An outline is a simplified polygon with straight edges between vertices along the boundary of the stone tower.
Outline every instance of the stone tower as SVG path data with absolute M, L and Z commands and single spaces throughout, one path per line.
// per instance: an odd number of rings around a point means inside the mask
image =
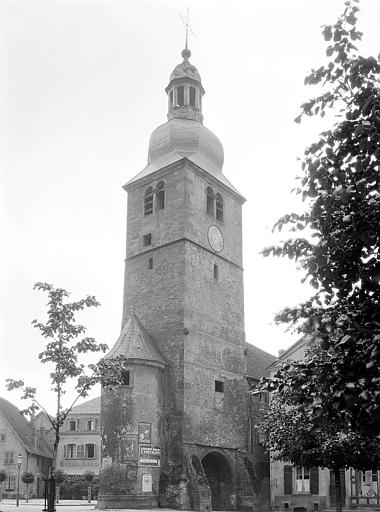
M 128 194 L 127 239 L 122 334 L 107 357 L 123 354 L 127 358 L 125 386 L 103 394 L 102 407 L 105 462 L 125 464 L 132 480 L 127 490 L 137 500 L 149 497 L 153 505 L 157 496 L 161 505 L 185 509 L 216 510 L 252 507 L 253 498 L 251 465 L 247 453 L 247 391 L 244 326 L 241 210 L 244 199 L 222 173 L 224 155 L 220 140 L 203 125 L 202 99 L 205 92 L 198 71 L 189 61 L 191 53 L 186 49 L 182 51 L 183 62 L 175 67 L 166 90 L 168 97 L 168 121 L 154 130 L 149 141 L 148 165 L 124 186 Z M 140 435 L 145 424 L 149 438 L 141 443 Z M 152 482 L 150 495 L 144 485 L 144 479 Z M 146 454 L 151 454 L 150 465 L 144 462 Z

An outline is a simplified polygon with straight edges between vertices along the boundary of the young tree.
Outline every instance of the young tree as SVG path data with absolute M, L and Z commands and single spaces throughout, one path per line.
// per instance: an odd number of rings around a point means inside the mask
M 333 399 L 332 418 L 335 409 L 350 411 L 353 427 L 376 436 L 380 431 L 380 159 L 380 101 L 379 80 L 380 66 L 378 58 L 360 56 L 355 45 L 362 35 L 356 28 L 358 7 L 357 0 L 345 2 L 344 13 L 333 26 L 323 26 L 323 35 L 327 45 L 326 54 L 329 62 L 307 75 L 305 83 L 320 86 L 322 93 L 304 104 L 300 115 L 295 119 L 299 123 L 304 116 L 324 116 L 328 108 L 337 114 L 337 121 L 331 129 L 321 133 L 318 140 L 306 148 L 302 164 L 304 172 L 300 185 L 296 190 L 307 202 L 307 211 L 300 215 L 293 213 L 283 216 L 274 227 L 280 230 L 285 226 L 298 235 L 280 245 L 266 248 L 262 254 L 295 258 L 305 273 L 304 280 L 308 280 L 315 289 L 315 294 L 303 304 L 287 308 L 277 316 L 277 321 L 287 323 L 301 333 L 310 333 L 334 359 L 329 380 L 331 387 L 314 396 L 310 395 L 308 404 L 312 408 L 318 406 L 320 401 Z M 304 237 L 300 236 L 303 229 L 309 234 Z
M 26 484 L 27 488 L 26 495 L 26 502 L 29 502 L 29 485 L 34 483 L 35 477 L 33 473 L 25 471 L 22 475 L 21 480 L 22 478 L 22 482 Z
M 56 503 L 59 503 L 60 493 L 60 488 L 61 484 L 65 482 L 67 476 L 65 472 L 61 470 L 57 469 L 54 472 L 54 478 L 56 485 Z
M 56 288 L 50 284 L 40 282 L 35 284 L 34 288 L 48 294 L 47 313 L 47 319 L 45 323 L 33 319 L 32 323 L 46 340 L 46 347 L 38 356 L 42 364 L 49 364 L 53 367 L 50 375 L 52 390 L 56 395 L 56 413 L 54 417 L 47 415 L 50 420 L 55 433 L 55 437 L 53 449 L 53 464 L 49 477 L 49 483 L 50 489 L 48 501 L 48 512 L 54 512 L 55 486 L 54 475 L 60 437 L 60 430 L 68 414 L 79 398 L 87 396 L 88 392 L 96 383 L 101 382 L 105 385 L 121 383 L 120 368 L 124 361 L 121 357 L 110 360 L 104 359 L 95 364 L 91 364 L 86 366 L 78 361 L 80 356 L 89 352 L 105 352 L 108 346 L 98 342 L 93 338 L 84 336 L 86 329 L 83 325 L 76 323 L 75 315 L 83 309 L 100 306 L 95 297 L 90 296 L 75 302 L 68 302 L 69 293 L 61 288 Z M 22 399 L 30 400 L 30 405 L 20 413 L 32 415 L 39 409 L 46 411 L 37 398 L 37 392 L 36 388 L 28 386 L 21 380 L 7 379 L 7 386 L 9 390 L 18 389 L 22 391 Z M 63 408 L 62 401 L 67 383 L 74 380 L 76 384 L 76 395 L 66 408 Z
M 282 217 L 276 224 L 274 229 L 288 228 L 293 237 L 279 245 L 268 247 L 262 251 L 264 255 L 285 256 L 296 260 L 305 273 L 303 281 L 309 281 L 316 291 L 308 301 L 296 306 L 287 308 L 277 315 L 276 321 L 286 323 L 297 332 L 313 336 L 315 347 L 302 361 L 286 363 L 275 376 L 262 384 L 262 388 L 274 392 L 274 401 L 268 413 L 273 415 L 273 421 L 268 419 L 264 425 L 270 448 L 278 450 L 279 456 L 294 463 L 308 466 L 317 464 L 338 471 L 340 467 L 379 466 L 380 404 L 380 123 L 379 59 L 361 57 L 355 45 L 362 35 L 356 27 L 358 9 L 357 0 L 347 1 L 342 15 L 335 24 L 322 27 L 328 62 L 307 76 L 304 84 L 318 85 L 320 94 L 303 104 L 296 122 L 300 122 L 306 116 L 324 116 L 328 110 L 337 116 L 334 126 L 321 134 L 315 142 L 306 148 L 302 163 L 303 174 L 299 187 L 294 190 L 306 201 L 306 211 L 302 214 L 291 213 Z

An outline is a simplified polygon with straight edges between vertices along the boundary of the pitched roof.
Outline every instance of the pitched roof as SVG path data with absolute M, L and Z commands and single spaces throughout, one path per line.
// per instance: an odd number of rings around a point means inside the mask
M 280 354 L 276 359 L 277 360 L 272 362 L 271 366 L 274 366 L 277 362 L 284 361 L 288 359 L 292 359 L 292 354 L 299 349 L 304 346 L 308 346 L 312 344 L 314 340 L 313 336 L 309 334 L 305 334 L 289 347 Z
M 26 419 L 15 406 L 6 400 L 0 397 L 0 412 L 17 435 L 27 451 L 31 453 L 51 458 L 52 456 L 52 451 L 48 444 L 43 440 L 38 440 L 38 443 L 35 442 L 35 435 L 31 426 Z
M 113 347 L 105 357 L 108 358 L 120 356 L 123 356 L 129 359 L 136 359 L 148 361 L 158 362 L 166 365 L 167 364 L 156 345 L 154 341 L 147 332 L 135 314 L 134 312 L 128 319 L 122 330 L 118 339 Z
M 267 372 L 267 367 L 276 360 L 275 356 L 249 343 L 245 343 L 247 351 L 247 374 L 250 378 L 259 379 L 264 376 Z
M 78 405 L 73 407 L 69 414 L 100 414 L 101 399 L 100 397 L 96 397 L 96 398 L 89 400 Z

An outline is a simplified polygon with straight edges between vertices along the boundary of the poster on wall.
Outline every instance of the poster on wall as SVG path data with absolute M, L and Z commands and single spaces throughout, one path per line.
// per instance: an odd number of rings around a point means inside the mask
M 138 425 L 138 435 L 139 443 L 142 444 L 151 444 L 151 423 L 139 422 Z
M 160 448 L 148 446 L 140 446 L 139 449 L 139 464 L 144 465 L 160 466 Z
M 137 436 L 133 435 L 126 435 L 120 442 L 120 463 L 127 463 L 132 461 L 136 461 L 138 458 L 138 445 Z
M 143 474 L 142 477 L 142 492 L 145 493 L 151 493 L 152 491 L 152 475 L 150 474 Z

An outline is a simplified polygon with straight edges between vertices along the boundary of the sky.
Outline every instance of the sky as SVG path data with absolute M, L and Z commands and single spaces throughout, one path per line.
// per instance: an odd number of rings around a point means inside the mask
M 193 32 L 190 36 L 191 63 L 198 67 L 206 93 L 203 103 L 204 124 L 220 138 L 225 152 L 224 174 L 247 199 L 243 209 L 243 228 L 246 340 L 275 355 L 298 339 L 272 323 L 275 312 L 306 299 L 311 292 L 294 262 L 263 257 L 259 252 L 279 238 L 271 233 L 271 227 L 281 215 L 305 207 L 291 191 L 301 170 L 297 159 L 325 126 L 315 118 L 299 125 L 293 123 L 301 104 L 315 93 L 303 84 L 305 74 L 325 61 L 321 24 L 334 23 L 344 6 L 342 0 L 204 0 L 183 2 L 175 0 L 0 0 L 1 80 L 0 84 L 1 246 L 1 332 L 0 395 L 22 408 L 25 404 L 16 393 L 5 390 L 5 377 L 20 378 L 38 389 L 38 395 L 48 412 L 55 412 L 55 400 L 49 384 L 49 369 L 37 360 L 45 343 L 30 323 L 35 318 L 43 320 L 46 297 L 33 289 L 34 282 L 45 281 L 71 291 L 73 300 L 94 294 L 102 306 L 77 317 L 88 329 L 86 334 L 112 346 L 120 333 L 125 249 L 127 195 L 121 186 L 145 167 L 150 133 L 166 120 L 167 100 L 164 90 L 174 67 L 182 61 L 180 54 L 184 46 L 184 29 L 181 17 L 189 6 Z M 359 27 L 365 33 L 359 51 L 364 55 L 377 55 L 380 49 L 380 0 L 362 0 Z M 69 405 L 72 389 L 67 395 L 64 406 Z M 100 393 L 96 388 L 90 398 Z

